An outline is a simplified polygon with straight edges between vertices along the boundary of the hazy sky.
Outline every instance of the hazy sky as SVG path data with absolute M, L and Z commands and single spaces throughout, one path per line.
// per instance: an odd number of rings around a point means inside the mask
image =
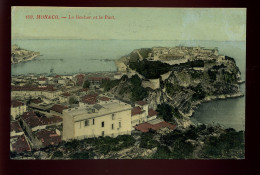
M 191 8 L 94 8 L 40 7 L 12 7 L 12 38 L 15 39 L 116 39 L 139 40 L 193 40 L 246 41 L 246 8 L 235 9 L 211 8 L 206 9 L 198 8 L 197 9 Z M 58 15 L 60 19 L 36 19 L 37 15 Z M 76 17 L 76 15 L 84 16 L 91 16 L 91 19 L 68 19 L 69 15 Z M 94 16 L 106 16 L 114 16 L 116 19 L 93 19 Z M 33 15 L 35 19 L 26 19 L 26 15 Z

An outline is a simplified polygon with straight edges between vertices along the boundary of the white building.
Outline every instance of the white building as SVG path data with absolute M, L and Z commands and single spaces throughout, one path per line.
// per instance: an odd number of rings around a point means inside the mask
M 127 134 L 131 134 L 131 109 L 132 109 L 131 105 L 125 103 L 117 100 L 113 100 L 108 103 L 100 105 L 99 104 L 84 106 L 77 108 L 68 109 L 63 111 L 63 140 L 78 139 L 86 138 L 90 137 L 107 136 L 115 137 L 119 135 Z

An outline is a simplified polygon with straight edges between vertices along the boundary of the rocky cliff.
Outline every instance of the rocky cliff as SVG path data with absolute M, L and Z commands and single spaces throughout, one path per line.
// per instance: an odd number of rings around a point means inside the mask
M 180 48 L 164 48 L 140 49 L 138 55 L 136 50 L 116 62 L 120 66 L 119 71 L 123 67 L 127 69 L 118 73 L 127 74 L 130 70 L 131 72 L 135 71 L 144 78 L 139 78 L 141 82 L 140 84 L 145 89 L 146 95 L 139 99 L 131 98 L 133 94 L 130 87 L 133 81 L 127 81 L 130 79 L 125 76 L 124 80 L 120 79 L 118 84 L 111 89 L 112 92 L 125 100 L 147 100 L 150 108 L 156 109 L 159 104 L 167 103 L 168 104 L 178 111 L 181 117 L 175 117 L 175 122 L 184 127 L 186 127 L 190 125 L 189 117 L 191 116 L 198 105 L 205 101 L 209 101 L 215 99 L 221 99 L 231 97 L 235 97 L 243 95 L 240 91 L 239 87 L 240 77 L 240 72 L 233 58 L 221 55 L 221 56 L 214 54 L 219 53 L 214 50 L 196 49 L 188 47 Z M 165 62 L 166 58 L 168 62 L 172 60 L 185 58 L 186 61 L 179 64 L 169 64 Z M 149 87 L 147 86 L 148 82 L 156 82 L 153 80 L 158 80 L 156 85 Z M 182 58 L 180 53 L 184 53 Z M 189 55 L 188 60 L 186 55 Z M 177 58 L 176 55 L 180 55 Z M 155 55 L 157 60 L 155 60 Z

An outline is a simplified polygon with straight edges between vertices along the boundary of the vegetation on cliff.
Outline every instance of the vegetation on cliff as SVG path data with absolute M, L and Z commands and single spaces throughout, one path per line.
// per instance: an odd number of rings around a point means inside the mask
M 142 80 L 136 75 L 135 75 L 130 78 L 129 78 L 125 75 L 126 76 L 122 76 L 120 80 L 106 80 L 102 82 L 101 87 L 104 88 L 105 91 L 109 91 L 113 89 L 113 87 L 115 92 L 118 88 L 119 90 L 118 95 L 122 95 L 127 93 L 130 94 L 130 100 L 133 102 L 140 100 L 142 100 L 148 96 L 148 89 L 141 86 Z M 122 86 L 120 88 L 120 82 Z

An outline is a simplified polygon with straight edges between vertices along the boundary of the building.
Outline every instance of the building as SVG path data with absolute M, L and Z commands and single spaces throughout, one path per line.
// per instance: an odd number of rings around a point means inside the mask
M 23 103 L 19 101 L 15 100 L 12 100 L 11 103 L 11 119 L 14 120 L 25 112 L 27 111 L 27 106 Z
M 149 109 L 148 112 L 148 116 L 147 121 L 150 121 L 157 118 L 157 116 L 158 112 L 152 109 Z
M 14 152 L 19 153 L 27 151 L 31 151 L 31 147 L 26 136 L 23 134 L 21 135 L 11 136 L 10 139 L 10 148 L 11 152 Z
M 24 133 L 19 123 L 17 122 L 19 121 L 11 121 L 10 128 L 10 135 L 11 137 L 16 136 L 23 135 Z
M 132 127 L 133 127 L 139 124 L 147 121 L 147 116 L 145 110 L 144 110 L 139 106 L 135 106 L 137 107 L 132 108 L 131 113 L 131 123 Z M 134 128 L 131 129 L 134 130 Z
M 88 94 L 90 95 L 83 96 L 79 102 L 79 106 L 82 106 L 90 104 L 96 104 L 97 102 L 98 94 Z
M 87 79 L 90 83 L 90 87 L 99 87 L 102 83 L 103 81 L 110 80 L 109 78 L 105 77 L 88 77 Z
M 16 96 L 29 97 L 27 98 L 31 97 L 35 98 L 40 97 L 44 97 L 52 100 L 58 98 L 58 96 L 62 93 L 59 89 L 58 91 L 55 87 L 50 85 L 43 87 L 35 86 L 31 85 L 27 86 L 11 86 L 11 96 L 14 97 Z
M 159 130 L 163 128 L 167 128 L 171 130 L 173 130 L 177 127 L 176 126 L 171 124 L 164 121 L 161 121 L 161 122 L 153 124 L 154 123 L 149 123 L 147 122 L 140 124 L 136 126 L 135 125 L 135 129 L 144 133 L 149 132 L 149 130 L 153 130 L 155 131 Z
M 59 99 L 60 103 L 69 103 L 69 98 L 72 96 L 71 93 L 67 92 L 63 93 L 59 96 Z
M 34 133 L 52 126 L 53 127 L 61 125 L 63 120 L 62 119 L 61 117 L 57 116 L 48 117 L 44 116 L 38 116 L 32 111 L 24 113 L 21 117 L 21 120 L 23 129 L 26 130 L 27 134 L 31 141 L 34 148 L 37 148 L 42 147 L 42 143 L 37 140 L 39 139 L 36 138 Z
M 86 138 L 90 137 L 107 136 L 115 137 L 119 135 L 127 134 L 131 134 L 131 109 L 132 109 L 131 105 L 125 103 L 117 100 L 109 101 L 111 102 L 102 105 L 98 104 L 91 105 L 68 109 L 63 111 L 63 140 L 78 139 Z
M 64 110 L 69 108 L 67 106 L 63 106 L 58 104 L 53 105 L 50 109 L 50 113 L 58 114 L 58 115 L 63 113 L 63 109 Z
M 43 130 L 39 130 L 34 133 L 35 140 L 37 147 L 37 148 L 41 148 L 46 147 L 52 145 L 57 145 L 62 141 L 61 136 L 62 135 L 58 134 L 60 133 L 54 130 L 44 129 Z

